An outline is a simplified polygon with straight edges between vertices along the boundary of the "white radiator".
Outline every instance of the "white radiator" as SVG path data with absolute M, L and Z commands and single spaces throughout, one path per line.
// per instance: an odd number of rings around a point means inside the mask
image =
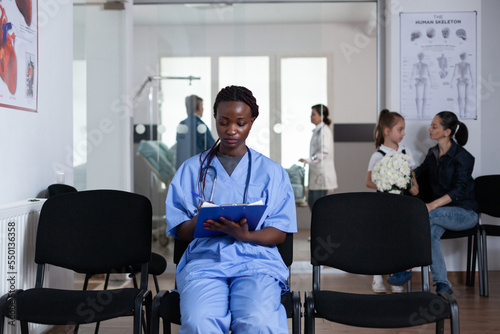
M 31 199 L 0 206 L 0 271 L 1 275 L 0 288 L 0 296 L 5 294 L 15 289 L 26 289 L 34 287 L 36 276 L 36 265 L 34 261 L 36 234 L 39 216 L 41 208 L 45 200 L 43 199 Z M 9 334 L 20 333 L 20 324 L 5 317 L 5 324 L 4 333 Z M 29 324 L 29 329 L 30 333 L 40 333 L 48 329 L 51 326 L 36 324 Z

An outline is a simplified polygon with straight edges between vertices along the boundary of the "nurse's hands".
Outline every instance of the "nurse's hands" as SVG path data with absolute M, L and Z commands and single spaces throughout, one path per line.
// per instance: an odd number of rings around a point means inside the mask
M 204 223 L 205 229 L 223 232 L 239 241 L 248 242 L 264 246 L 273 246 L 278 245 L 284 242 L 286 237 L 286 233 L 274 227 L 267 227 L 254 231 L 249 231 L 248 228 L 247 220 L 244 218 L 238 222 L 233 222 L 220 216 L 220 221 L 208 220 Z
M 223 217 L 219 217 L 220 221 L 208 220 L 204 222 L 205 229 L 209 230 L 222 232 L 233 237 L 234 238 L 240 241 L 247 241 L 249 232 L 246 218 L 241 219 L 238 223 L 227 219 Z

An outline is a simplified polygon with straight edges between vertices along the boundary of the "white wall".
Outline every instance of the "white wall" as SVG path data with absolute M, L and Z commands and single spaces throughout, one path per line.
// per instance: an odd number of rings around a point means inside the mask
M 36 196 L 50 184 L 56 182 L 55 171 L 60 170 L 65 173 L 65 182 L 71 184 L 73 180 L 72 161 L 66 160 L 72 149 L 72 56 L 73 52 L 72 43 L 73 6 L 71 2 L 63 1 L 39 1 L 39 45 L 38 112 L 34 113 L 6 108 L 0 108 L 0 204 L 4 204 Z M 18 81 L 23 78 L 18 74 Z
M 111 189 L 132 190 L 131 131 L 131 118 L 133 113 L 130 102 L 134 93 L 130 86 L 130 76 L 128 72 L 131 62 L 131 21 L 129 15 L 132 6 L 128 3 L 125 10 L 105 10 L 100 6 L 86 6 L 85 45 L 85 58 L 87 62 L 87 189 L 107 188 Z
M 482 70 L 480 90 L 481 103 L 482 105 L 481 130 L 480 137 L 482 149 L 482 174 L 500 174 L 500 157 L 498 145 L 500 142 L 500 132 L 498 128 L 500 124 L 500 68 L 498 65 L 498 59 L 500 59 L 500 38 L 498 34 L 499 25 L 498 20 L 500 16 L 500 2 L 496 0 L 482 0 L 482 34 L 483 44 Z M 498 237 L 488 237 L 488 257 L 489 269 L 496 270 L 500 269 L 500 241 Z M 487 216 L 483 216 L 482 223 L 491 224 L 500 224 L 499 219 L 494 219 Z
M 482 29 L 483 51 L 480 91 L 481 105 L 482 103 L 481 131 L 479 135 L 481 139 L 482 151 L 482 174 L 500 174 L 500 156 L 498 146 L 500 142 L 500 133 L 499 129 L 500 121 L 500 66 L 497 65 L 500 58 L 500 37 L 498 33 L 499 25 L 498 19 L 500 16 L 500 2 L 495 0 L 482 0 Z
M 500 38 L 497 32 L 499 28 L 498 18 L 500 14 L 500 2 L 491 0 L 439 0 L 422 0 L 418 1 L 406 0 L 394 0 L 389 2 L 388 8 L 392 8 L 388 29 L 388 56 L 387 65 L 389 81 L 387 87 L 387 99 L 392 110 L 399 110 L 399 73 L 399 12 L 406 12 L 473 11 L 477 11 L 477 43 L 478 57 L 477 72 L 481 74 L 478 78 L 478 120 L 469 120 L 465 122 L 469 130 L 469 140 L 465 148 L 475 156 L 476 160 L 473 176 L 500 173 L 500 158 L 498 152 L 498 143 L 500 143 L 500 133 L 497 128 L 500 123 L 500 115 L 497 110 L 500 100 L 500 70 L 497 63 L 500 52 Z M 422 161 L 428 149 L 436 143 L 428 139 L 429 120 L 423 121 L 409 120 L 406 124 L 406 131 L 405 144 L 411 148 L 418 161 Z M 459 271 L 464 270 L 466 263 L 466 241 L 458 239 L 443 241 L 443 249 L 449 271 Z M 490 270 L 498 270 L 500 266 L 500 239 L 491 237 L 488 245 Z M 493 221 L 486 219 L 487 223 Z

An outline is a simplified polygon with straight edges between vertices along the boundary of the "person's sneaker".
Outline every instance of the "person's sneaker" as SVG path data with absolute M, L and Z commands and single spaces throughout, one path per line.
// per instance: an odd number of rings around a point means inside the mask
M 390 285 L 401 286 L 411 279 L 412 275 L 412 271 L 408 271 L 404 271 L 393 274 L 388 278 L 388 282 Z
M 450 286 L 444 283 L 437 283 L 436 286 L 436 293 L 439 294 L 446 294 L 450 295 L 453 294 L 453 290 L 450 287 Z
M 387 293 L 386 287 L 385 286 L 381 280 L 373 280 L 372 283 L 372 288 L 373 292 L 379 294 L 383 294 Z
M 390 285 L 390 286 L 392 293 L 403 293 L 403 286 L 394 285 Z

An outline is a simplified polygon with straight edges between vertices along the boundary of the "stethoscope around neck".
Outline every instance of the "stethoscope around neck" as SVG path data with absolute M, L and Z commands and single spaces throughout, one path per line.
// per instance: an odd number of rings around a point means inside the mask
M 249 185 L 249 180 L 250 182 L 252 163 L 251 152 L 249 148 L 247 146 L 248 157 L 248 161 L 247 174 L 244 192 L 243 199 L 243 204 L 247 204 L 247 197 Z M 209 174 L 208 171 L 212 171 L 213 175 L 213 181 L 212 188 L 210 193 L 210 197 L 209 201 L 212 202 L 216 183 L 217 179 L 217 171 L 215 167 L 211 165 L 207 166 L 202 169 L 202 175 L 204 170 L 208 170 L 207 175 Z M 201 191 L 203 199 L 205 202 L 205 198 L 204 191 Z M 201 180 L 198 181 L 201 182 Z

